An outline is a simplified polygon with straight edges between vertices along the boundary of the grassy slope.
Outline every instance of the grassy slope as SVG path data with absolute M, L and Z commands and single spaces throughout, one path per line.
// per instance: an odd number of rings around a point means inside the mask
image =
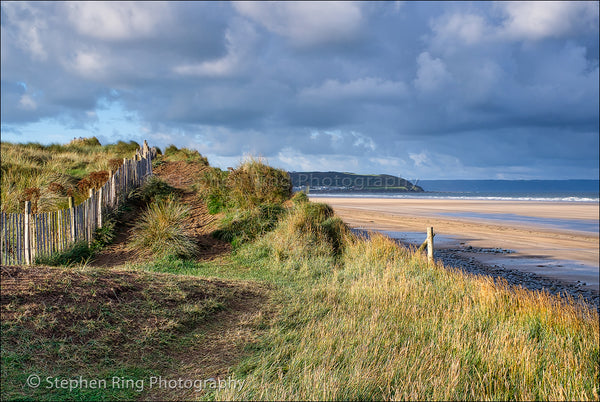
M 593 400 L 598 398 L 599 327 L 597 313 L 588 307 L 547 294 L 509 287 L 486 278 L 475 277 L 440 266 L 429 266 L 425 259 L 381 236 L 374 236 L 369 240 L 344 235 L 345 249 L 340 255 L 335 255 L 333 243 L 319 224 L 331 218 L 312 219 L 307 208 L 295 207 L 273 232 L 238 249 L 234 255 L 218 264 L 166 260 L 138 267 L 143 269 L 209 277 L 254 279 L 275 284 L 273 300 L 279 311 L 260 340 L 249 347 L 256 351 L 234 369 L 235 374 L 247 380 L 243 391 L 224 391 L 216 395 L 217 399 L 315 400 L 348 399 L 479 400 L 483 399 L 548 400 Z
M 299 291 L 288 296 L 283 313 L 258 348 L 261 352 L 238 368 L 238 373 L 248 375 L 243 394 L 225 393 L 219 396 L 226 399 L 406 399 L 479 400 L 483 399 L 552 400 L 585 400 L 598 398 L 598 315 L 591 310 L 562 304 L 556 297 L 495 284 L 488 279 L 476 278 L 435 266 L 431 267 L 421 258 L 398 248 L 392 241 L 377 236 L 369 241 L 357 241 L 348 246 L 341 264 L 328 272 L 320 263 L 305 262 L 298 269 Z M 317 280 L 306 273 L 321 272 Z

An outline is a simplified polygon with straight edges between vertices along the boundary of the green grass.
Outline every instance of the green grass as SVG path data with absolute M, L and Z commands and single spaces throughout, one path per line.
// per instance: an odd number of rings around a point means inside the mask
M 208 166 L 208 162 L 207 158 L 203 156 L 196 150 L 191 150 L 186 148 L 182 148 L 178 149 L 175 145 L 170 145 L 165 149 L 164 156 L 173 161 L 185 161 L 188 163 L 196 163 L 202 166 Z
M 250 210 L 259 206 L 281 204 L 290 199 L 292 185 L 288 173 L 280 169 L 276 169 L 267 165 L 260 159 L 250 158 L 231 171 L 222 171 L 216 168 L 211 168 L 206 170 L 199 184 L 201 197 L 207 204 L 210 213 L 216 213 L 231 210 Z
M 214 232 L 214 236 L 232 243 L 234 247 L 238 247 L 263 235 L 273 229 L 277 223 L 279 218 L 285 211 L 281 205 L 275 204 L 264 204 L 249 210 L 234 210 L 228 211 L 222 219 L 219 225 L 219 229 Z
M 342 260 L 336 264 L 325 248 L 315 253 L 315 248 L 291 252 L 294 257 L 287 259 L 275 258 L 277 249 L 266 253 L 252 263 L 280 272 L 297 286 L 282 288 L 277 301 L 284 307 L 263 339 L 254 346 L 256 353 L 237 367 L 234 373 L 247 379 L 242 393 L 224 392 L 217 394 L 217 399 L 320 400 L 440 399 L 445 400 L 598 400 L 598 314 L 593 310 L 545 293 L 534 292 L 453 271 L 439 265 L 429 266 L 425 259 L 380 236 L 369 239 L 346 239 Z M 247 254 L 257 256 L 256 249 L 258 244 L 248 247 Z M 277 237 L 279 232 L 275 231 L 268 236 Z
M 56 252 L 49 255 L 40 255 L 35 258 L 35 264 L 54 266 L 69 266 L 81 264 L 86 264 L 103 248 L 114 240 L 115 236 L 115 227 L 117 223 L 117 215 L 110 215 L 105 218 L 102 228 L 97 228 L 94 234 L 93 239 L 90 244 L 86 241 L 81 241 L 71 244 L 64 250 L 60 252 Z
M 238 248 L 231 257 L 212 263 L 185 262 L 173 259 L 142 265 L 137 269 L 222 278 L 240 278 L 264 281 L 274 286 L 272 302 L 279 312 L 267 325 L 259 328 L 263 336 L 246 347 L 250 355 L 233 369 L 234 375 L 247 381 L 242 391 L 220 391 L 209 397 L 228 400 L 334 400 L 431 399 L 458 400 L 598 400 L 599 329 L 597 311 L 573 300 L 493 282 L 490 278 L 476 277 L 439 265 L 430 265 L 423 256 L 398 246 L 394 241 L 377 234 L 365 240 L 350 234 L 324 204 L 295 203 L 283 216 L 272 231 Z
M 181 195 L 181 191 L 173 187 L 157 176 L 150 176 L 141 187 L 134 189 L 128 196 L 128 201 L 140 205 L 146 206 L 151 203 L 157 201 L 163 201 L 172 197 L 176 198 Z
M 39 267 L 25 268 L 13 267 L 2 270 L 2 400 L 117 400 L 146 399 L 151 393 L 148 389 L 149 377 L 177 372 L 181 359 L 203 338 L 211 317 L 234 302 L 244 290 L 242 284 L 225 286 L 218 282 L 181 276 L 120 270 Z M 72 390 L 49 387 L 46 378 L 75 379 L 81 376 L 86 379 L 106 379 L 109 385 L 104 389 L 77 388 Z M 144 389 L 111 387 L 112 376 L 145 383 Z M 27 387 L 27 378 L 34 373 L 44 381 L 39 388 Z

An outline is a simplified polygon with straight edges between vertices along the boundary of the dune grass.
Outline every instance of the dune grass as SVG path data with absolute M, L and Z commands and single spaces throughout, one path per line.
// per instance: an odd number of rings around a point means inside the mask
M 120 166 L 124 157 L 131 158 L 140 145 L 134 142 L 125 143 L 121 141 L 116 144 L 100 145 L 96 137 L 76 140 L 64 145 L 54 144 L 45 146 L 37 143 L 17 144 L 2 142 L 0 147 L 1 165 L 1 184 L 0 201 L 2 212 L 22 212 L 23 201 L 27 200 L 32 202 L 34 212 L 45 212 L 65 208 L 68 204 L 67 197 L 73 195 L 76 205 L 88 197 L 87 188 L 92 184 L 84 182 L 92 172 L 107 172 Z
M 599 329 L 597 312 L 587 306 L 545 293 L 512 287 L 488 278 L 477 277 L 437 265 L 429 265 L 423 256 L 398 246 L 394 241 L 377 234 L 365 239 L 342 233 L 343 251 L 337 260 L 334 244 L 318 227 L 330 219 L 325 215 L 318 219 L 306 209 L 296 209 L 276 230 L 237 253 L 238 262 L 281 272 L 295 285 L 282 291 L 277 301 L 284 307 L 262 341 L 254 346 L 258 351 L 234 371 L 247 380 L 242 393 L 225 391 L 216 395 L 217 399 L 320 400 L 379 400 L 384 399 L 441 400 L 598 400 Z
M 140 252 L 148 250 L 155 256 L 172 255 L 184 258 L 190 258 L 197 254 L 198 248 L 193 239 L 188 233 L 188 226 L 187 221 L 190 211 L 188 206 L 180 202 L 177 198 L 171 196 L 166 198 L 157 200 L 150 203 L 134 226 L 131 231 L 132 235 L 130 244 L 132 248 Z
M 179 239 L 178 234 L 184 233 L 186 210 L 174 197 L 149 197 L 149 207 L 135 232 L 144 233 L 136 247 L 153 249 L 157 259 L 135 266 L 127 275 L 143 274 L 137 281 L 145 283 L 156 278 L 169 284 L 162 293 L 144 294 L 146 286 L 132 288 L 136 300 L 124 321 L 142 319 L 142 335 L 149 331 L 162 346 L 139 361 L 115 358 L 117 346 L 133 347 L 138 340 L 122 328 L 122 316 L 93 304 L 82 310 L 103 313 L 97 325 L 124 340 L 123 344 L 100 343 L 100 349 L 86 343 L 64 345 L 49 336 L 37 341 L 35 337 L 47 329 L 46 335 L 57 333 L 43 306 L 27 312 L 31 305 L 16 298 L 3 306 L 3 338 L 7 332 L 12 346 L 3 346 L 3 396 L 56 399 L 57 395 L 24 393 L 16 384 L 23 384 L 23 368 L 74 375 L 63 360 L 40 359 L 35 351 L 50 350 L 42 356 L 56 356 L 61 349 L 85 357 L 76 364 L 92 363 L 89 369 L 102 373 L 122 372 L 135 377 L 147 376 L 169 362 L 169 350 L 193 348 L 193 339 L 171 327 L 194 330 L 186 324 L 190 313 L 200 308 L 165 304 L 180 293 L 177 277 L 186 281 L 192 276 L 225 279 L 250 279 L 269 284 L 271 316 L 254 329 L 262 336 L 246 345 L 246 357 L 229 372 L 245 382 L 242 390 L 221 390 L 197 396 L 205 399 L 234 400 L 599 400 L 599 335 L 598 312 L 582 302 L 512 286 L 428 262 L 420 253 L 401 247 L 381 234 L 364 238 L 354 235 L 326 204 L 310 203 L 305 196 L 297 195 L 289 202 L 289 186 L 278 171 L 251 164 L 217 175 L 218 188 L 212 192 L 207 181 L 199 185 L 201 196 L 207 203 L 213 193 L 222 211 L 219 236 L 235 243 L 234 253 L 219 260 L 199 262 L 184 258 L 194 245 Z M 105 287 L 68 288 L 69 278 L 60 276 L 63 283 L 46 288 L 53 298 L 57 287 L 66 289 L 63 297 L 92 302 L 93 298 L 76 299 Z M 161 328 L 147 328 L 145 318 L 158 309 L 165 319 Z M 16 321 L 6 321 L 5 308 L 23 317 Z M 153 183 L 156 194 L 169 192 L 161 183 Z M 173 252 L 171 241 L 182 246 L 182 252 Z M 82 318 L 93 329 L 96 324 L 87 316 Z M 131 394 L 100 396 L 131 398 Z M 278 180 L 259 179 L 265 173 Z M 168 148 L 165 153 L 178 154 L 178 150 Z M 104 321 L 112 315 L 121 321 Z M 4 367 L 9 367 L 9 377 L 4 377 Z M 188 297 L 178 298 L 186 306 Z M 88 399 L 90 395 L 75 396 Z
M 222 390 L 204 397 L 219 400 L 592 400 L 598 400 L 599 327 L 597 311 L 575 300 L 511 286 L 485 277 L 473 276 L 440 264 L 430 265 L 423 255 L 402 247 L 389 238 L 375 234 L 367 238 L 354 236 L 327 205 L 307 202 L 300 199 L 290 204 L 273 229 L 236 249 L 232 257 L 209 263 L 184 262 L 172 259 L 149 264 L 141 269 L 211 277 L 252 279 L 268 282 L 275 286 L 272 302 L 278 312 L 262 331 L 262 338 L 246 347 L 252 353 L 231 371 L 235 376 L 246 381 L 243 390 Z
M 250 210 L 265 205 L 279 205 L 290 199 L 292 186 L 288 172 L 268 166 L 261 158 L 248 158 L 235 168 L 228 171 L 222 171 L 217 168 L 211 168 L 206 170 L 199 184 L 199 194 L 206 204 L 210 213 L 216 213 L 231 210 Z

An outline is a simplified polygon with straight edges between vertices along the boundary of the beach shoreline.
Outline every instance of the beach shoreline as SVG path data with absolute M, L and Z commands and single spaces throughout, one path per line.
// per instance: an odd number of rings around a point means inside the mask
M 597 294 L 599 289 L 599 235 L 593 229 L 579 230 L 577 226 L 570 227 L 555 227 L 543 223 L 563 220 L 586 223 L 598 222 L 599 203 L 477 200 L 409 199 L 341 197 L 326 197 L 310 195 L 312 201 L 328 203 L 340 217 L 352 228 L 368 231 L 379 231 L 400 239 L 404 236 L 404 242 L 412 245 L 424 241 L 426 228 L 431 225 L 438 235 L 436 249 L 452 250 L 457 255 L 474 259 L 479 263 L 509 271 L 514 270 L 548 278 L 592 290 Z M 506 253 L 486 252 L 473 253 L 473 250 L 492 250 L 496 249 L 508 251 Z M 504 215 L 512 219 L 503 220 Z

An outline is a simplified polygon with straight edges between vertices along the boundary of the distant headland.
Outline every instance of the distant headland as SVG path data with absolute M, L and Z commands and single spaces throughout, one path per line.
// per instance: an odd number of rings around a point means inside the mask
M 323 172 L 313 171 L 311 172 L 289 172 L 293 187 L 295 192 L 304 189 L 308 186 L 310 192 L 374 192 L 424 192 L 423 188 L 404 179 L 396 176 L 383 174 L 377 175 L 363 175 L 345 172 Z

